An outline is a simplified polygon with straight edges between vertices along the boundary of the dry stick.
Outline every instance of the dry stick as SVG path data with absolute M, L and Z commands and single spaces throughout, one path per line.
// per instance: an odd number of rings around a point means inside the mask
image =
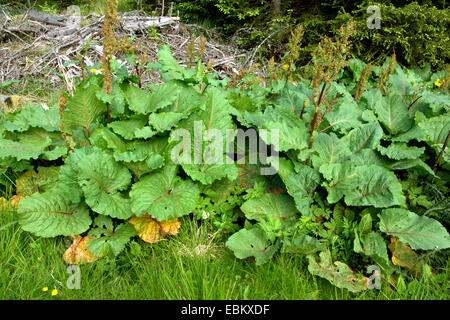
M 445 151 L 446 147 L 447 146 L 450 135 L 450 129 L 449 131 L 446 138 L 442 149 L 433 167 L 434 172 L 436 173 L 438 168 L 438 166 L 440 159 Z

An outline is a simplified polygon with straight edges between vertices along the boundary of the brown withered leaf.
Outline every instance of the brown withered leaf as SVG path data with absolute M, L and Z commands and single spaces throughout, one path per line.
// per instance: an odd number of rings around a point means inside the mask
M 151 243 L 155 243 L 163 240 L 166 235 L 177 235 L 181 224 L 177 218 L 166 221 L 158 221 L 152 218 L 147 214 L 140 217 L 132 216 L 129 221 L 132 225 L 133 224 L 139 237 L 146 242 Z
M 73 240 L 72 245 L 67 249 L 63 256 L 64 261 L 69 264 L 81 264 L 90 263 L 100 259 L 94 255 L 87 249 L 86 244 L 92 239 L 88 236 L 82 237 L 80 235 L 72 236 Z
M 391 238 L 391 242 L 388 246 L 392 254 L 392 260 L 393 264 L 409 270 L 410 271 L 418 276 L 422 272 L 422 268 L 424 264 L 423 260 L 419 258 L 418 254 L 413 251 L 408 245 L 402 242 L 397 238 Z

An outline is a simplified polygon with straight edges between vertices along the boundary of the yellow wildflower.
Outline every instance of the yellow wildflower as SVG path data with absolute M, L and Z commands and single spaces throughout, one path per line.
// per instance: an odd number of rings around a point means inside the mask
M 104 70 L 104 68 L 100 68 L 100 71 L 103 72 Z
M 57 289 L 53 289 L 51 293 L 52 296 L 56 296 L 58 294 L 58 290 Z
M 155 14 L 156 12 L 157 11 L 152 11 L 152 14 Z
M 98 70 L 94 68 L 93 68 L 89 70 L 91 73 L 94 73 Z
M 48 291 L 48 287 L 45 287 L 41 290 L 44 292 Z
M 288 71 L 290 68 L 291 67 L 287 64 L 284 64 L 282 67 L 283 70 Z
M 438 78 L 435 82 L 434 84 L 438 87 L 440 87 L 443 83 L 444 85 L 444 83 L 443 79 L 442 81 Z

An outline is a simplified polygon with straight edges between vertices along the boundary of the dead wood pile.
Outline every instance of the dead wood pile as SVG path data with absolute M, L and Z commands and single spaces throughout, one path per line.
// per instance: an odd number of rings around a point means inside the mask
M 78 60 L 78 56 L 82 51 L 88 39 L 92 39 L 85 61 L 86 66 L 91 66 L 100 61 L 103 47 L 101 41 L 103 16 L 90 15 L 85 17 L 80 17 L 57 15 L 52 15 L 30 10 L 18 14 L 8 5 L 2 5 L 0 9 L 0 84 L 4 81 L 29 77 L 44 78 L 54 85 L 59 85 L 65 82 L 68 87 L 75 77 L 81 76 L 81 69 L 79 65 L 69 62 Z M 120 15 L 120 21 L 117 30 L 119 37 L 128 36 L 133 36 L 137 45 L 137 54 L 142 54 L 148 56 L 148 62 L 155 62 L 157 57 L 157 48 L 164 43 L 169 45 L 175 57 L 181 64 L 185 64 L 186 51 L 190 41 L 194 38 L 197 47 L 202 33 L 207 39 L 204 62 L 213 60 L 213 68 L 221 78 L 230 77 L 242 67 L 241 62 L 250 53 L 239 51 L 235 45 L 225 45 L 220 42 L 220 37 L 217 32 L 195 25 L 183 24 L 178 17 L 162 17 L 148 16 L 142 12 L 136 11 Z M 156 83 L 160 81 L 157 72 L 146 71 L 142 76 L 144 83 Z M 81 20 L 81 24 L 73 23 Z

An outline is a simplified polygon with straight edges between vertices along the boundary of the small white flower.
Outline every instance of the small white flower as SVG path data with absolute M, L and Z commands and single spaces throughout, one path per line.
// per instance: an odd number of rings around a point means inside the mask
M 202 215 L 202 219 L 204 219 L 204 220 L 208 218 L 210 215 L 210 213 L 208 213 L 203 210 Z
M 47 104 L 43 104 L 41 105 L 44 110 L 49 110 L 49 106 L 48 108 Z

